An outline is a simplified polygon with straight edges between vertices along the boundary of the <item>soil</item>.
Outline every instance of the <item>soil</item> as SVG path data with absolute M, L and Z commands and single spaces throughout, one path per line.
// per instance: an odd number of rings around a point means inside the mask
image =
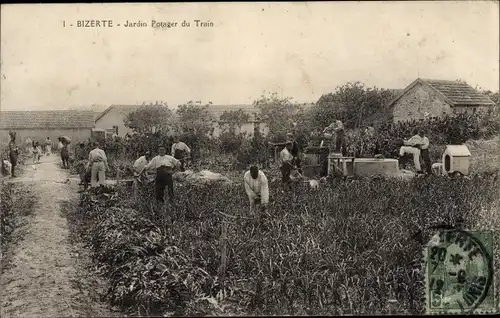
M 42 158 L 40 164 L 27 166 L 18 178 L 13 178 L 6 182 L 22 183 L 18 186 L 28 186 L 35 197 L 34 210 L 23 230 L 24 236 L 16 245 L 11 247 L 2 265 L 9 263 L 8 267 L 4 266 L 0 279 L 0 300 L 1 304 L 0 317 L 64 317 L 115 316 L 108 306 L 95 298 L 101 284 L 86 269 L 90 262 L 81 248 L 71 244 L 67 220 L 61 212 L 61 205 L 77 198 L 78 186 L 74 183 L 68 183 L 68 171 L 61 169 L 59 157 L 53 154 Z

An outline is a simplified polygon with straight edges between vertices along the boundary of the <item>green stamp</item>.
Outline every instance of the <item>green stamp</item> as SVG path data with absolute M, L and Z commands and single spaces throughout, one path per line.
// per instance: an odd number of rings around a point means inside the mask
M 496 310 L 494 294 L 493 274 L 494 272 L 492 254 L 493 256 L 493 235 L 491 231 L 467 231 L 455 229 L 453 230 L 445 230 L 436 234 L 425 249 L 424 254 L 425 270 L 426 306 L 427 314 L 471 314 L 492 313 Z

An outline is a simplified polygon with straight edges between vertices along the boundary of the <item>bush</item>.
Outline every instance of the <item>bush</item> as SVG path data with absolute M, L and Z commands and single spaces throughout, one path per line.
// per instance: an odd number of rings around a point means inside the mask
M 347 183 L 335 181 L 320 192 L 301 188 L 295 193 L 281 194 L 279 185 L 270 179 L 271 199 L 269 215 L 261 220 L 234 219 L 230 221 L 227 241 L 228 261 L 226 277 L 223 281 L 218 273 L 220 262 L 220 229 L 223 218 L 217 211 L 235 215 L 245 214 L 249 207 L 242 185 L 236 188 L 221 184 L 191 187 L 176 184 L 176 203 L 163 210 L 153 204 L 153 188 L 144 189 L 138 201 L 130 200 L 127 189 L 106 190 L 104 194 L 96 190 L 82 195 L 80 209 L 72 213 L 73 223 L 77 218 L 83 238 L 92 249 L 95 261 L 103 268 L 102 272 L 110 281 L 109 297 L 112 302 L 141 314 L 212 315 L 248 314 L 252 315 L 353 314 L 387 314 L 388 299 L 398 300 L 401 314 L 423 314 L 423 274 L 420 267 L 422 247 L 434 232 L 428 227 L 436 225 L 470 226 L 481 207 L 486 209 L 498 198 L 494 194 L 499 185 L 498 175 L 453 179 L 435 176 L 404 181 L 393 179 L 360 179 Z
M 2 259 L 2 253 L 5 253 L 8 243 L 13 239 L 12 235 L 15 229 L 21 227 L 24 223 L 21 217 L 27 216 L 32 213 L 35 199 L 29 188 L 11 183 L 6 183 L 0 179 L 0 252 L 0 259 Z

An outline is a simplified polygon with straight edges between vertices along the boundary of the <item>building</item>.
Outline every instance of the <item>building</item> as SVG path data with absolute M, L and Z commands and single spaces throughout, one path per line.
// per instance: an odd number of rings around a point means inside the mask
M 400 94 L 390 101 L 388 106 L 392 108 L 393 121 L 397 122 L 411 120 L 422 120 L 428 117 L 439 117 L 461 113 L 467 113 L 486 112 L 492 110 L 495 104 L 490 98 L 479 92 L 468 84 L 456 81 L 425 79 L 418 78 L 404 89 Z
M 105 110 L 99 115 L 95 119 L 95 127 L 97 130 L 108 131 L 114 131 L 118 136 L 123 137 L 128 133 L 132 133 L 131 129 L 126 127 L 125 122 L 126 116 L 130 113 L 139 109 L 143 105 L 112 105 Z
M 250 137 L 254 136 L 253 135 L 257 124 L 259 130 L 262 135 L 266 135 L 269 133 L 269 129 L 265 123 L 261 122 L 260 117 L 260 109 L 251 104 L 247 104 L 245 105 L 210 105 L 209 110 L 210 114 L 213 119 L 213 125 L 214 129 L 213 136 L 215 137 L 220 136 L 225 124 L 224 122 L 220 120 L 220 116 L 226 111 L 237 111 L 241 109 L 244 112 L 249 115 L 249 120 L 237 129 L 236 133 L 246 133 Z M 310 103 L 299 104 L 299 106 L 304 109 L 308 109 L 314 105 Z
M 216 137 L 220 136 L 224 128 L 225 122 L 220 120 L 220 116 L 225 112 L 242 110 L 246 115 L 247 113 L 249 119 L 248 122 L 242 124 L 242 126 L 236 128 L 236 133 L 245 133 L 249 136 L 253 136 L 255 127 L 258 123 L 260 132 L 264 135 L 268 133 L 268 129 L 266 125 L 258 120 L 259 109 L 254 107 L 252 104 L 247 105 L 209 105 L 209 113 L 212 118 L 213 129 L 213 136 Z
M 56 142 L 59 136 L 68 136 L 75 142 L 84 141 L 91 137 L 91 131 L 94 126 L 94 121 L 93 112 L 89 111 L 62 110 L 58 111 L 10 111 L 0 112 L 0 140 L 5 141 L 9 141 L 9 131 L 16 132 L 17 143 L 23 141 L 29 137 L 30 139 L 41 142 L 49 137 Z

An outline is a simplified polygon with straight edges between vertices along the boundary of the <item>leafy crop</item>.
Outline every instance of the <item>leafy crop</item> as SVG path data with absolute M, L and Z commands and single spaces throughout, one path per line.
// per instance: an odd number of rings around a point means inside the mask
M 476 175 L 469 178 L 454 178 L 431 176 L 406 181 L 394 179 L 362 179 L 345 182 L 334 180 L 319 191 L 298 187 L 295 192 L 281 193 L 279 185 L 270 177 L 271 201 L 268 214 L 258 219 L 226 218 L 221 213 L 238 216 L 247 216 L 248 202 L 242 186 L 210 185 L 187 186 L 181 183 L 176 184 L 176 201 L 163 208 L 155 205 L 152 187 L 143 189 L 137 201 L 129 197 L 129 190 L 124 188 L 93 190 L 82 195 L 79 209 L 71 214 L 70 220 L 78 225 L 82 237 L 92 251 L 94 259 L 111 284 L 108 296 L 112 302 L 141 314 L 211 315 L 232 314 L 272 315 L 277 314 L 297 315 L 308 314 L 388 314 L 388 300 L 394 299 L 398 301 L 397 312 L 403 314 L 419 314 L 423 312 L 423 278 L 420 265 L 422 247 L 434 232 L 429 226 L 443 224 L 466 227 L 472 224 L 479 210 L 488 208 L 498 197 L 496 191 L 499 185 L 498 175 Z M 221 255 L 221 226 L 224 219 L 228 222 L 227 243 L 227 269 L 223 280 L 219 274 Z

